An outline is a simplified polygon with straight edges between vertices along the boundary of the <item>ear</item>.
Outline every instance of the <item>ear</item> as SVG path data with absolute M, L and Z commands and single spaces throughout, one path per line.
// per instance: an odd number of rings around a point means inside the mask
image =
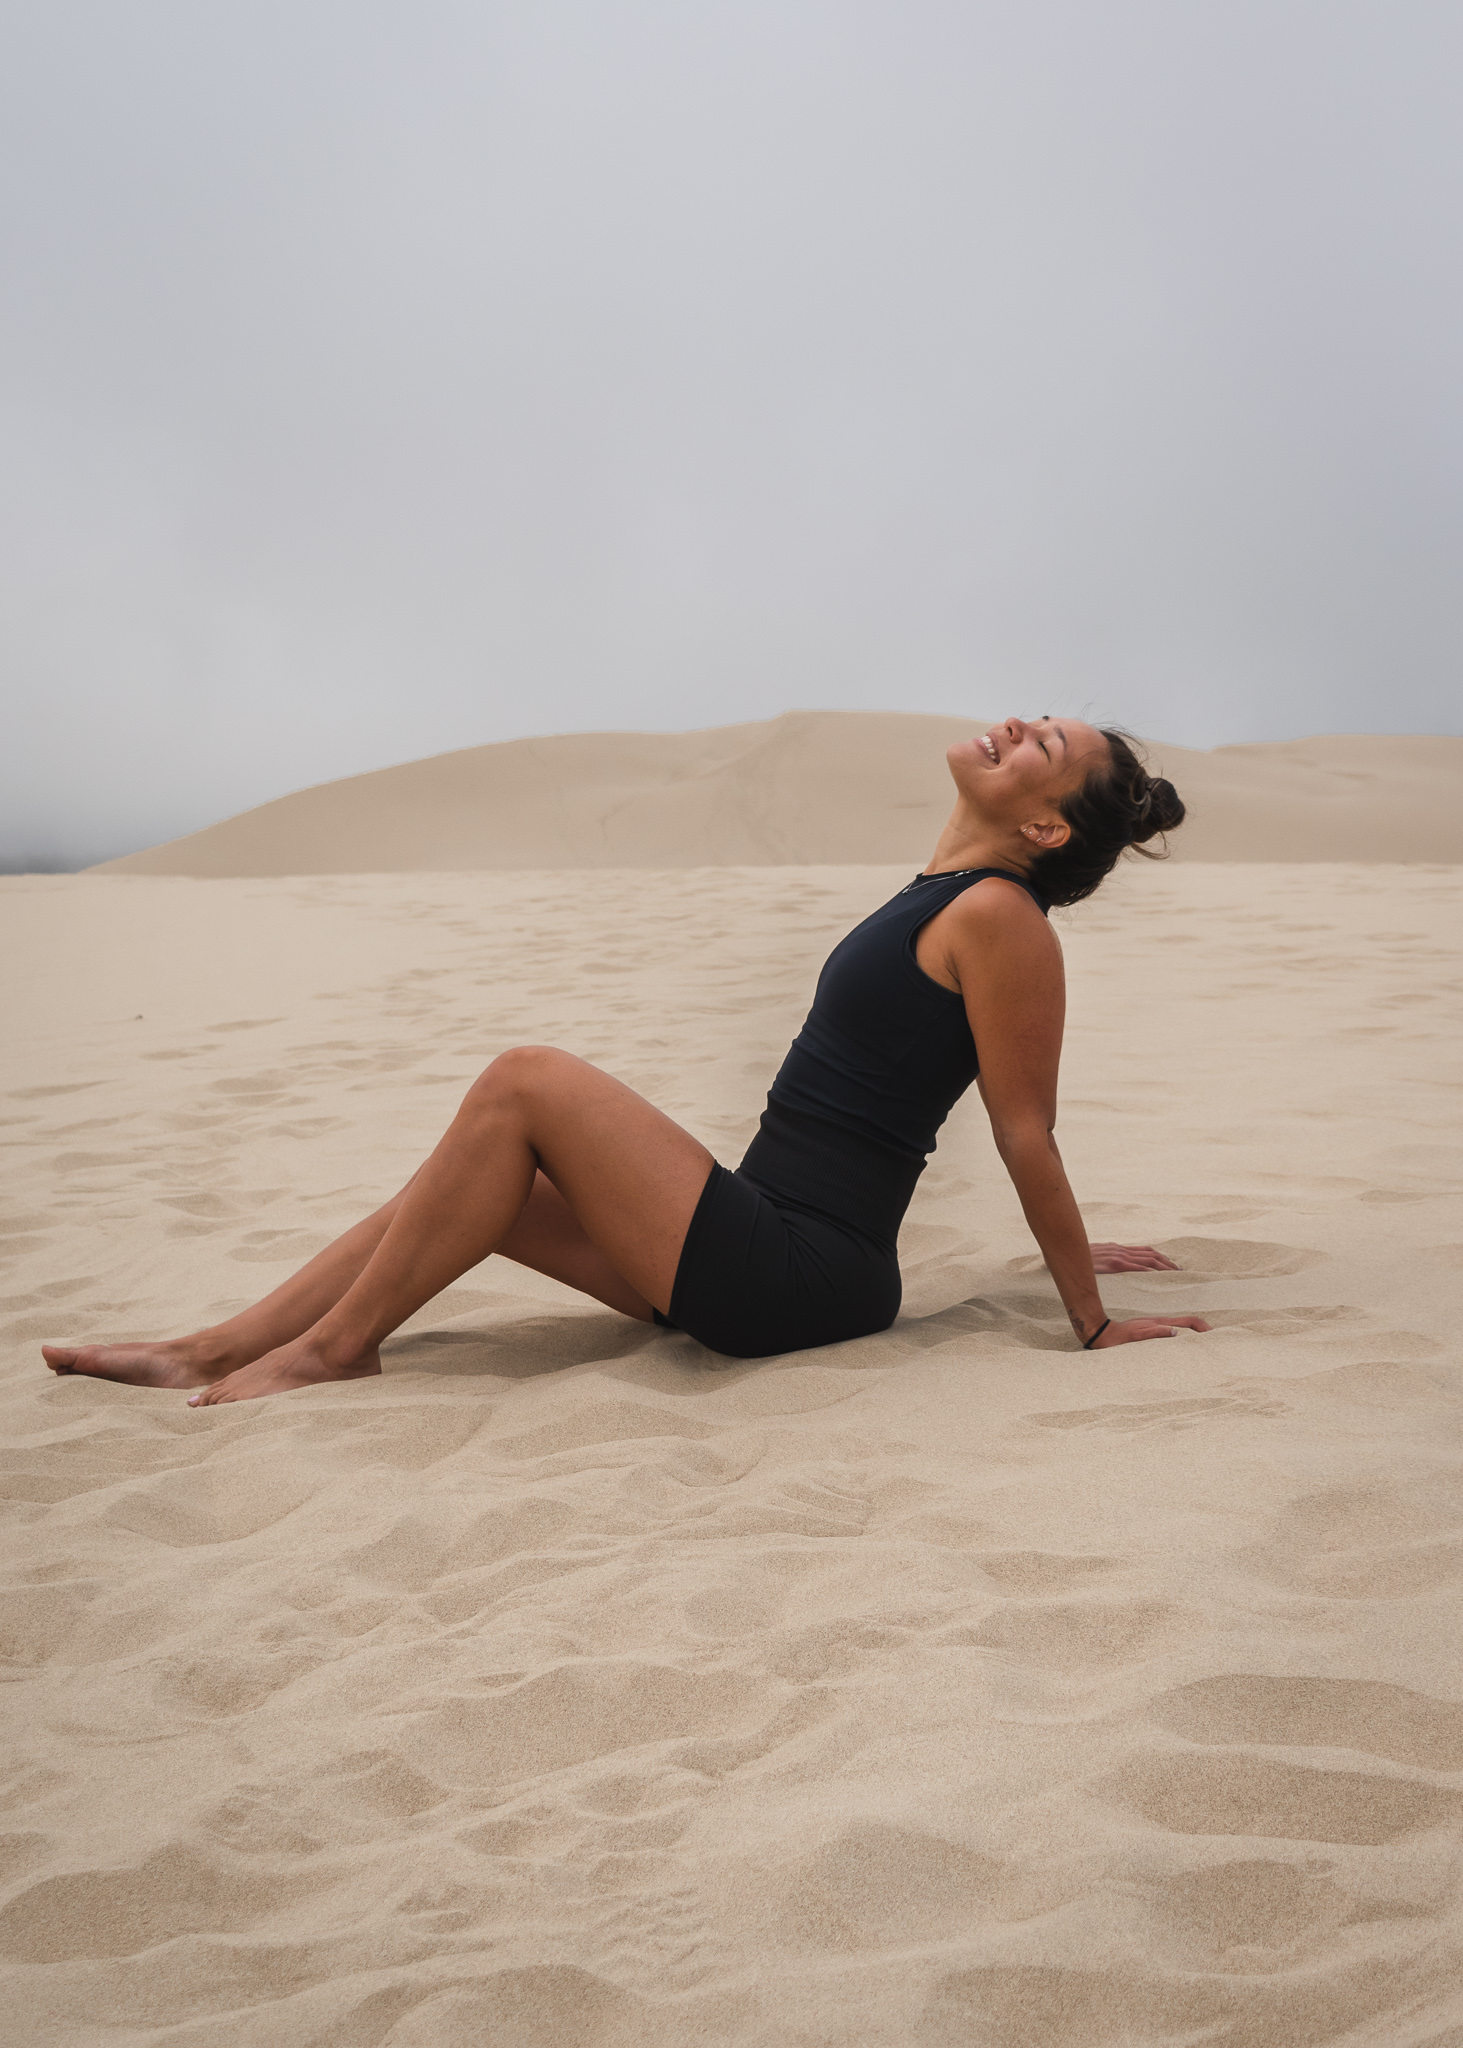
M 1071 836 L 1071 828 L 1066 820 L 1059 818 L 1045 822 L 1025 824 L 1021 829 L 1023 835 L 1039 850 L 1052 850 L 1066 844 Z

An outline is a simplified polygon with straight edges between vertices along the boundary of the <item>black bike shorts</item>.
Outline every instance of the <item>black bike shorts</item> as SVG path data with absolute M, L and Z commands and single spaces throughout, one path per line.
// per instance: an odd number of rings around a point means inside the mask
M 895 1251 L 833 1220 L 786 1207 L 735 1172 L 714 1164 L 689 1226 L 676 1274 L 669 1316 L 655 1319 L 664 1326 L 682 1329 L 712 1350 L 734 1358 L 755 1358 L 840 1342 L 887 1328 L 898 1314 L 902 1284 Z

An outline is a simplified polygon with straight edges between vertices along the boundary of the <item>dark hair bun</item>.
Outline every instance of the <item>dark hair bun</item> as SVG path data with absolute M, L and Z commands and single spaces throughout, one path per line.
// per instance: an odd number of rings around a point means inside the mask
M 1167 847 L 1148 853 L 1146 844 L 1179 826 L 1186 809 L 1171 781 L 1149 775 L 1134 742 L 1118 729 L 1100 728 L 1109 745 L 1109 761 L 1092 772 L 1085 783 L 1062 801 L 1061 810 L 1072 831 L 1067 843 L 1039 855 L 1030 868 L 1030 879 L 1050 905 L 1071 905 L 1093 894 L 1124 852 L 1135 849 L 1147 858 L 1160 857 Z
M 1161 777 L 1145 777 L 1146 788 L 1137 797 L 1132 844 L 1143 844 L 1155 837 L 1174 829 L 1184 821 L 1186 808 L 1172 783 Z

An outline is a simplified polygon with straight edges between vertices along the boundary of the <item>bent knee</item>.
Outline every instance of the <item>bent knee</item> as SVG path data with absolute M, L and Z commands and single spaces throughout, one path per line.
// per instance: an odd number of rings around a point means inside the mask
M 498 1055 L 469 1088 L 465 1103 L 500 1103 L 506 1098 L 536 1095 L 582 1063 L 576 1056 L 553 1047 L 529 1045 L 511 1048 Z

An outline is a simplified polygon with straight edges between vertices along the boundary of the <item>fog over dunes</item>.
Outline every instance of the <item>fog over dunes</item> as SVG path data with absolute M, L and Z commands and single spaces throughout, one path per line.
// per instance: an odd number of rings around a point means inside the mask
M 170 839 L 305 786 L 464 746 L 599 728 L 686 731 L 805 709 L 1098 714 L 1197 748 L 1341 731 L 1459 732 L 1463 239 L 1462 10 L 1434 6 L 1158 5 L 1157 0 L 861 7 L 583 0 L 367 9 L 338 0 L 231 8 L 57 0 L 7 10 L 0 78 L 0 689 L 0 855 L 76 863 Z
M 590 733 L 521 740 L 465 749 L 303 790 L 167 844 L 106 863 L 100 872 L 214 877 L 489 869 L 877 863 L 925 860 L 952 801 L 942 750 L 979 727 L 968 720 L 898 713 L 796 712 L 771 720 L 682 734 Z M 1202 751 L 1154 745 L 1149 763 L 1171 775 L 1191 814 L 1171 845 L 1176 859 L 1223 861 L 1463 861 L 1463 738 L 1341 735 Z

